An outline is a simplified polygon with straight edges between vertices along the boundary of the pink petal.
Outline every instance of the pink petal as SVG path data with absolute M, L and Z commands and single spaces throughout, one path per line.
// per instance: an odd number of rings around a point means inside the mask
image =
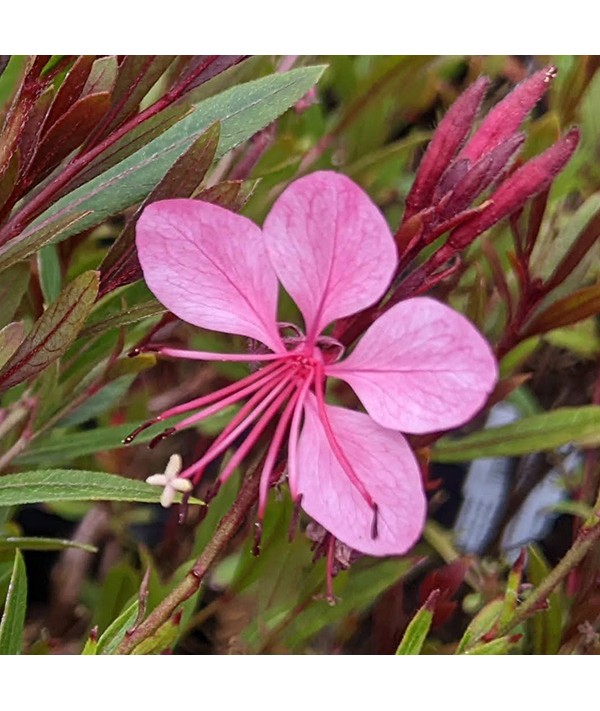
M 372 538 L 373 511 L 351 483 L 332 451 L 317 413 L 315 398 L 311 395 L 306 399 L 305 420 L 298 447 L 298 489 L 302 496 L 302 508 L 314 519 L 341 541 L 363 553 L 380 556 L 403 554 L 419 539 L 424 524 L 426 504 L 418 465 L 404 437 L 398 433 L 381 427 L 365 414 L 337 407 L 325 406 L 332 428 L 340 445 L 363 483 L 378 506 L 377 537 Z
M 355 349 L 346 360 L 327 367 L 327 374 L 343 379 L 352 387 L 373 419 L 383 426 L 417 434 L 453 428 L 466 422 L 483 406 L 497 379 L 497 365 L 488 343 L 465 317 L 452 309 L 430 298 L 421 297 L 407 300 L 392 307 L 368 329 Z
M 152 203 L 145 208 L 137 223 L 136 238 L 138 253 L 145 279 L 152 292 L 168 309 L 182 319 L 203 328 L 246 336 L 261 341 L 275 351 L 283 349 L 276 324 L 277 295 L 278 288 L 276 276 L 270 263 L 260 229 L 248 219 L 215 205 L 190 199 L 173 199 Z
M 288 292 L 297 303 L 304 317 L 309 341 L 313 339 L 333 320 L 359 311 L 374 303 L 384 294 L 395 270 L 397 261 L 396 247 L 384 217 L 362 189 L 345 176 L 331 172 L 317 172 L 294 181 L 276 201 L 264 224 L 264 235 L 271 260 L 279 278 Z

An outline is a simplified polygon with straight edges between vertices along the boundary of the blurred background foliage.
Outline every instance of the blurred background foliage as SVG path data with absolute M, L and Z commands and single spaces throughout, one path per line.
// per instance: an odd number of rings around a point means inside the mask
M 204 350 L 243 348 L 243 340 L 202 332 L 170 317 L 141 281 L 132 241 L 137 207 L 147 199 L 196 196 L 239 211 L 260 223 L 281 190 L 297 175 L 323 168 L 345 172 L 368 192 L 396 230 L 419 161 L 436 125 L 457 96 L 483 73 L 492 79 L 482 114 L 532 72 L 554 62 L 559 75 L 526 124 L 527 141 L 520 160 L 539 154 L 575 123 L 582 129 L 579 149 L 552 186 L 529 267 L 534 277 L 546 279 L 580 245 L 566 277 L 535 312 L 536 328 L 522 331 L 501 360 L 502 382 L 495 401 L 508 399 L 521 418 L 496 433 L 484 428 L 487 414 L 436 442 L 412 440 L 430 483 L 430 518 L 422 541 L 407 557 L 383 560 L 361 558 L 335 578 L 336 605 L 324 600 L 325 562 L 314 562 L 304 522 L 291 543 L 287 539 L 292 506 L 285 486 L 272 490 L 260 557 L 252 556 L 252 520 L 237 533 L 201 588 L 138 652 L 219 653 L 598 653 L 600 549 L 594 543 L 562 573 L 535 610 L 519 617 L 519 605 L 553 573 L 584 527 L 595 530 L 592 511 L 598 493 L 600 432 L 598 362 L 600 186 L 600 60 L 593 56 L 505 56 L 135 57 L 14 57 L 6 60 L 0 79 L 0 107 L 5 125 L 0 140 L 0 566 L 0 601 L 6 600 L 0 638 L 3 653 L 112 653 L 138 616 L 140 604 L 150 612 L 186 574 L 233 501 L 240 479 L 231 480 L 207 509 L 191 505 L 185 522 L 157 506 L 158 495 L 135 483 L 162 469 L 173 451 L 192 461 L 202 453 L 230 414 L 215 416 L 149 450 L 152 429 L 126 448 L 121 440 L 150 415 L 227 383 L 247 372 L 241 363 L 163 362 L 150 353 L 128 354 L 148 337 Z M 501 342 L 520 294 L 511 227 L 507 219 L 478 238 L 464 256 L 460 275 L 432 291 L 471 318 L 495 346 Z M 499 510 L 493 507 L 494 528 L 481 551 L 458 547 L 452 527 L 462 503 L 462 484 L 473 460 L 511 463 Z M 553 468 L 561 472 L 561 492 L 552 510 L 536 510 L 521 544 L 528 546 L 527 558 L 506 556 L 500 541 L 511 516 Z M 129 489 L 100 479 L 92 497 L 86 472 L 113 473 L 134 481 Z M 580 454 L 575 467 L 565 472 L 566 445 Z M 284 301 L 282 319 L 293 321 L 292 305 Z M 351 395 L 341 387 L 331 394 L 346 403 Z M 528 220 L 529 206 L 516 219 Z

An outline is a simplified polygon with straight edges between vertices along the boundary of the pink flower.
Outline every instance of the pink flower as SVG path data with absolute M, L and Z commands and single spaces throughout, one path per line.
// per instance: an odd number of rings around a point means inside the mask
M 245 439 L 219 475 L 221 483 L 229 477 L 270 424 L 274 428 L 262 470 L 258 516 L 261 520 L 278 458 L 287 438 L 288 480 L 292 496 L 310 516 L 340 540 L 358 551 L 374 555 L 401 554 L 411 547 L 422 532 L 426 505 L 418 464 L 401 432 L 422 433 L 453 428 L 466 422 L 482 407 L 497 378 L 496 362 L 487 343 L 465 317 L 431 298 L 415 298 L 399 303 L 374 322 L 351 353 L 343 358 L 343 347 L 323 332 L 336 320 L 371 306 L 386 293 L 397 265 L 396 245 L 384 218 L 365 193 L 347 177 L 331 172 L 318 172 L 293 182 L 275 203 L 262 229 L 246 218 L 214 205 L 189 199 L 164 200 L 147 206 L 137 224 L 137 247 L 146 282 L 158 299 L 177 316 L 202 328 L 245 336 L 265 344 L 267 352 L 236 355 L 161 349 L 163 355 L 204 360 L 263 362 L 267 365 L 222 390 L 168 410 L 156 419 L 203 408 L 165 433 L 184 428 L 236 402 L 248 400 L 202 458 L 177 476 L 197 484 L 206 466 L 246 432 Z M 325 385 L 330 376 L 348 382 L 364 406 L 365 413 L 326 404 Z M 304 331 L 277 322 L 278 279 L 299 307 L 304 320 Z

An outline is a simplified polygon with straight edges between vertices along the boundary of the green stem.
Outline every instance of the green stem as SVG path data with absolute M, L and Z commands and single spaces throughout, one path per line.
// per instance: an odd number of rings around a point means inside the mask
M 217 558 L 223 551 L 245 520 L 248 514 L 257 500 L 262 464 L 262 458 L 258 465 L 247 475 L 236 499 L 226 515 L 222 518 L 213 536 L 192 568 L 183 580 L 131 634 L 125 636 L 117 650 L 117 654 L 130 654 L 141 643 L 153 635 L 164 623 L 168 621 L 179 606 L 193 595 L 199 588 L 204 577 Z
M 547 599 L 549 595 L 554 589 L 583 559 L 600 536 L 600 494 L 592 516 L 581 529 L 573 545 L 557 565 L 531 594 L 524 603 L 517 608 L 514 616 L 500 627 L 497 633 L 497 637 L 505 635 L 535 612 Z

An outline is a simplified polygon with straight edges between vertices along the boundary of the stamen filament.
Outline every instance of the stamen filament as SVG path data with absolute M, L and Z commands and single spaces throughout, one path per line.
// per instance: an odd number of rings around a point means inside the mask
M 264 465 L 261 474 L 259 488 L 259 498 L 258 515 L 259 521 L 263 519 L 267 502 L 269 485 L 274 467 L 287 429 L 298 399 L 301 393 L 301 389 L 298 389 L 287 404 L 276 427 L 272 440 L 269 446 Z
M 158 415 L 161 420 L 166 419 L 181 413 L 208 405 L 232 394 L 248 386 L 253 383 L 258 383 L 278 369 L 283 369 L 287 364 L 278 363 L 271 363 L 260 370 L 238 381 L 211 393 L 194 399 L 168 409 Z
M 242 432 L 247 429 L 249 425 L 257 419 L 260 415 L 278 396 L 285 387 L 289 385 L 291 377 L 289 376 L 275 386 L 275 388 L 255 407 L 254 411 L 243 420 L 239 425 L 229 432 L 227 436 L 219 438 L 221 441 L 216 441 L 200 459 L 179 475 L 183 478 L 193 478 L 194 485 L 197 485 L 206 466 L 229 447 Z
M 316 389 L 315 387 L 316 394 L 318 414 L 325 431 L 326 436 L 333 451 L 340 465 L 350 481 L 360 494 L 371 509 L 375 512 L 377 511 L 377 505 L 357 475 L 338 442 L 330 423 L 326 410 L 324 396 L 324 374 L 322 365 L 318 364 L 318 381 Z
M 272 403 L 250 433 L 247 438 L 230 459 L 226 466 L 219 476 L 219 480 L 223 483 L 232 475 L 238 465 L 255 444 L 258 439 L 281 406 L 286 400 L 297 385 L 296 383 L 290 383 L 288 386 Z
M 297 355 L 292 352 L 284 352 L 264 354 L 249 353 L 245 354 L 237 354 L 219 353 L 168 348 L 160 348 L 155 351 L 162 355 L 177 358 L 194 360 L 213 361 L 248 362 L 269 361 L 287 359 Z
M 308 377 L 304 382 L 297 398 L 290 428 L 288 447 L 288 483 L 292 497 L 295 502 L 298 498 L 297 486 L 298 476 L 297 453 L 300 431 L 300 427 L 303 410 L 308 391 L 313 380 L 313 373 L 312 370 Z
M 263 391 L 273 380 L 281 377 L 287 371 L 289 371 L 290 366 L 286 365 L 280 370 L 272 372 L 266 377 L 261 380 L 258 380 L 206 408 L 195 414 L 183 420 L 173 427 L 174 431 L 179 431 L 199 422 L 235 403 L 258 390 Z

